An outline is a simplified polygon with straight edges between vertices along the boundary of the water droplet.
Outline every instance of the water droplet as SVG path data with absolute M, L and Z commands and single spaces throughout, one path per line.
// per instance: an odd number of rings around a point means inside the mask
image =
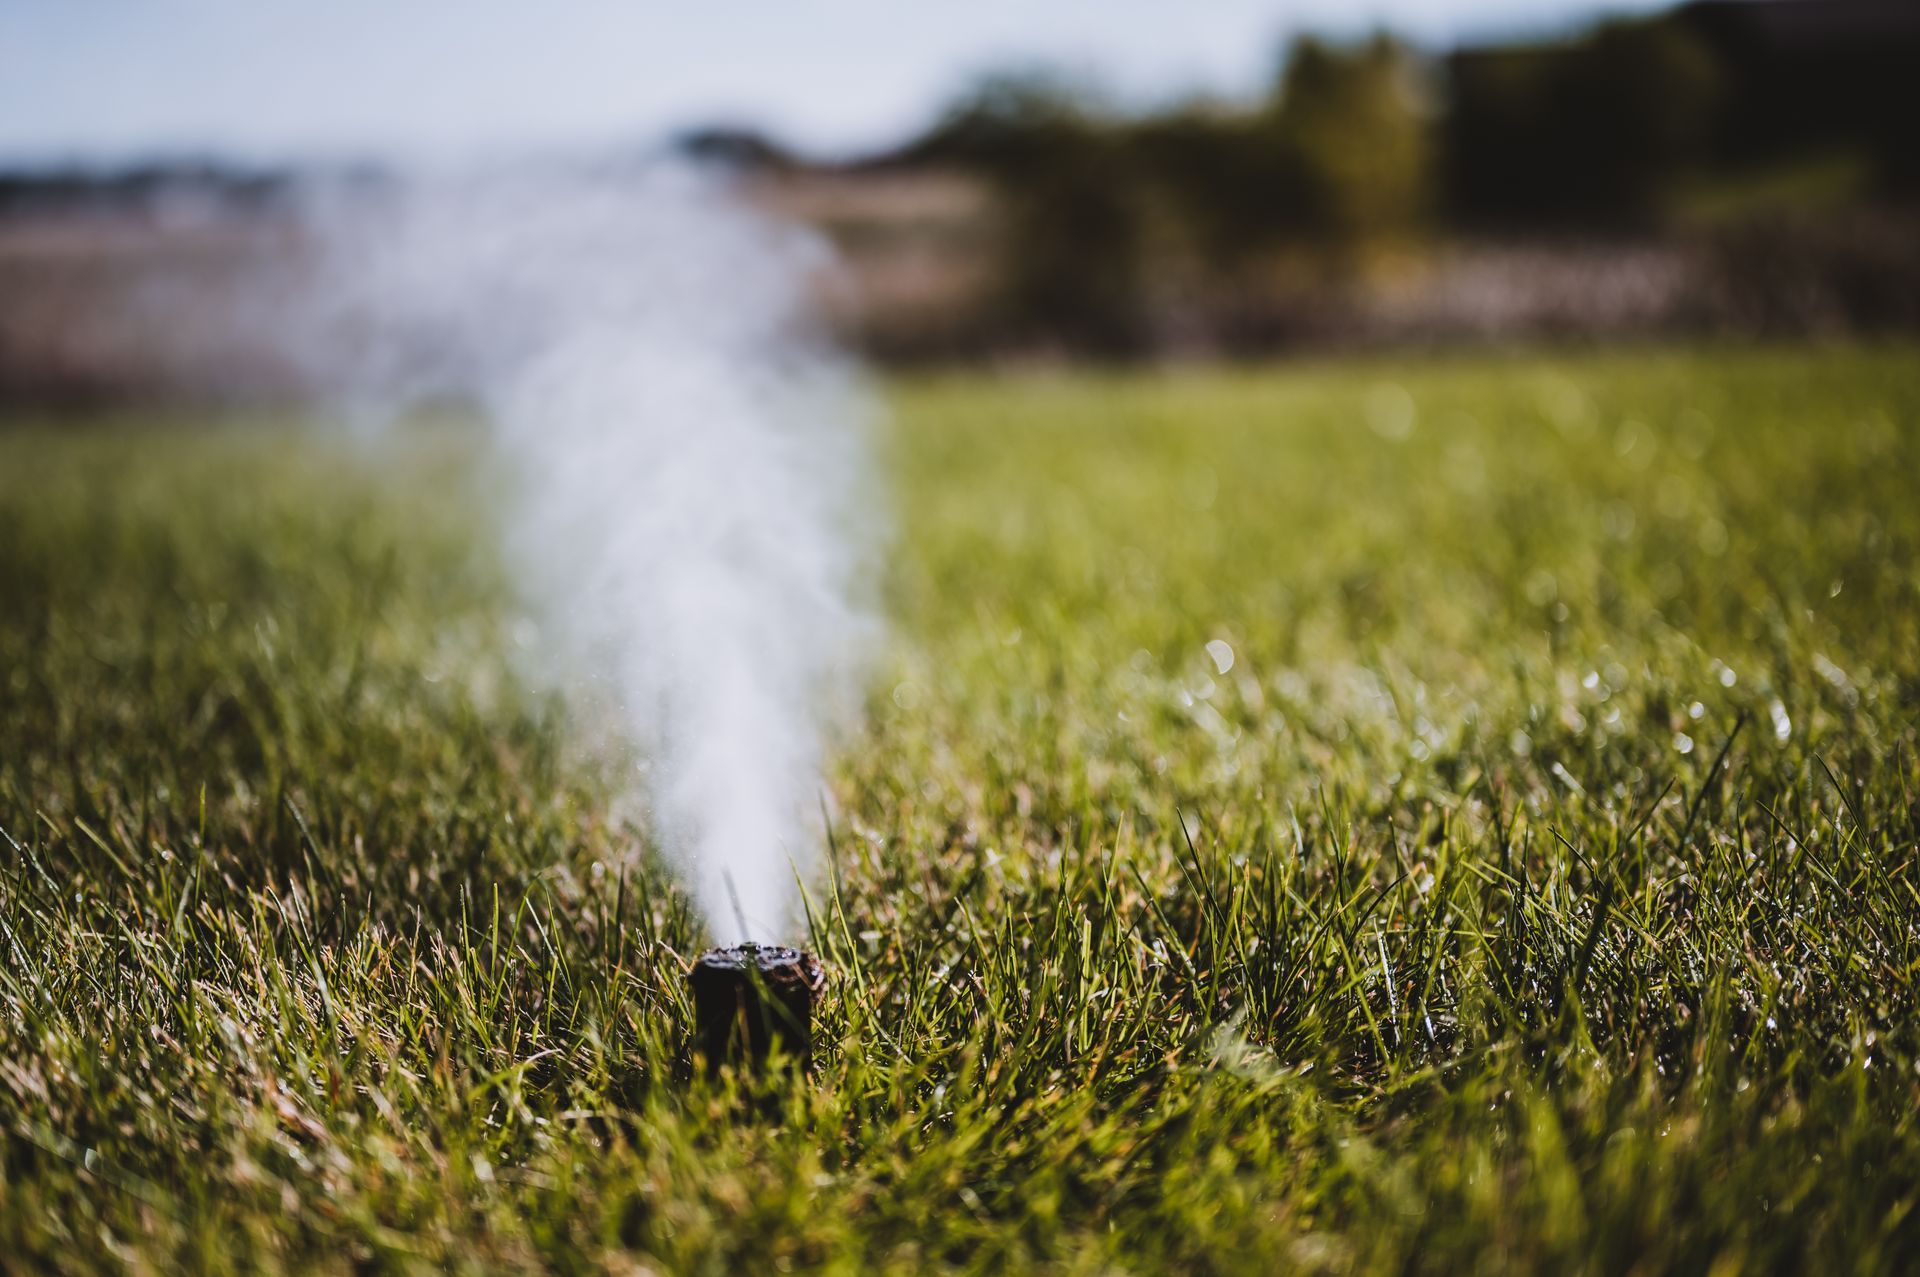
M 1550 772 L 1576 793 L 1585 793 L 1584 787 L 1560 762 L 1556 761 L 1550 766 Z
M 1405 440 L 1413 434 L 1417 421 L 1417 406 L 1411 394 L 1403 387 L 1394 383 L 1375 383 L 1366 394 L 1365 417 L 1370 429 L 1383 438 L 1395 441 Z

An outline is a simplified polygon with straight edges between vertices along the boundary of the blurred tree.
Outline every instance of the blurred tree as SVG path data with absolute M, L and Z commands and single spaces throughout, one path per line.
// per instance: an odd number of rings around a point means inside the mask
M 1291 46 L 1271 98 L 1253 113 L 1189 108 L 1141 122 L 1134 136 L 1156 191 L 1203 262 L 1230 271 L 1283 243 L 1304 239 L 1358 243 L 1409 232 L 1420 224 L 1431 204 L 1432 140 L 1421 66 L 1409 48 L 1381 35 L 1356 46 L 1341 47 L 1306 38 Z
M 958 163 L 985 173 L 999 188 L 1005 214 L 999 323 L 1015 340 L 1061 346 L 1085 354 L 1121 356 L 1139 353 L 1147 338 L 1142 255 L 1145 223 L 1144 192 L 1123 128 L 1094 114 L 1089 93 L 1044 74 L 1017 74 L 988 77 L 909 153 L 906 158 Z
M 1192 106 L 1141 122 L 1132 143 L 1151 181 L 1172 237 L 1211 269 L 1232 271 L 1302 229 L 1301 211 L 1305 202 L 1301 173 L 1275 142 L 1270 118 Z
M 1281 167 L 1294 175 L 1303 226 L 1319 235 L 1345 240 L 1364 240 L 1406 232 L 1417 225 L 1428 210 L 1432 160 L 1431 134 L 1419 63 L 1407 47 L 1383 33 L 1355 47 L 1341 48 L 1310 37 L 1298 40 L 1289 52 L 1268 123 Z
M 1676 181 L 1706 162 L 1722 87 L 1721 71 L 1710 49 L 1685 27 L 1665 19 L 1607 23 L 1576 44 L 1462 52 L 1451 59 L 1448 120 L 1449 192 L 1454 211 L 1466 222 L 1503 225 L 1558 224 L 1631 227 L 1657 221 Z
M 1913 142 L 1914 123 L 1920 114 L 1920 7 L 1909 0 L 1694 0 L 1675 11 L 1673 20 L 1715 53 L 1726 81 L 1714 148 L 1716 161 L 1734 171 L 1752 171 L 1841 158 L 1865 163 L 1880 196 L 1900 200 L 1920 192 L 1920 147 Z

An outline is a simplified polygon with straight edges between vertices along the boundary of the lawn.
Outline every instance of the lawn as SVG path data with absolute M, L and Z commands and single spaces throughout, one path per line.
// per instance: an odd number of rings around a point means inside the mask
M 0 1269 L 594 1270 L 742 1274 L 775 1271 L 1894 1271 L 1920 1255 L 1920 367 L 1913 349 L 1844 347 L 1311 363 L 1262 370 L 945 376 L 891 384 L 879 442 L 895 534 L 882 592 L 891 630 L 860 727 L 834 753 L 831 872 L 811 885 L 816 949 L 833 969 L 816 1078 L 761 1103 L 687 1077 L 686 961 L 710 938 L 554 695 L 532 684 L 486 516 L 498 482 L 459 423 L 421 424 L 376 449 L 320 427 L 232 419 L 15 422 L 0 446 Z

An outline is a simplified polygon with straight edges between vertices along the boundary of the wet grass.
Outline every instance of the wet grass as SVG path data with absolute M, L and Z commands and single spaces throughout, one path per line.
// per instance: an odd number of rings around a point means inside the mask
M 665 1271 L 1900 1270 L 1920 1251 L 1920 766 L 1920 364 L 1909 351 L 1831 349 L 1303 366 L 1267 372 L 948 379 L 897 385 L 885 447 L 901 531 L 885 593 L 896 631 L 862 728 L 838 752 L 832 870 L 814 885 L 815 946 L 834 968 L 817 1081 L 756 1121 L 724 1090 L 685 1080 L 684 961 L 707 937 L 612 795 L 607 767 L 568 745 L 562 707 L 516 678 L 514 612 L 487 548 L 485 489 L 461 431 L 417 431 L 376 457 L 282 426 L 23 425 L 0 435 L 0 1263 L 24 1270 L 281 1268 Z

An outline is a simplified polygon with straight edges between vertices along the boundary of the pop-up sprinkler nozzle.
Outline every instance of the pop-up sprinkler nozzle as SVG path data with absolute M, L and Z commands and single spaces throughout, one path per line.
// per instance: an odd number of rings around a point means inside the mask
M 710 1078 L 726 1066 L 761 1071 L 776 1045 L 781 1055 L 807 1072 L 812 1064 L 811 1016 L 816 999 L 825 987 L 826 969 L 813 955 L 794 948 L 747 943 L 735 947 L 710 949 L 698 957 L 687 975 L 695 1006 L 695 1043 Z

